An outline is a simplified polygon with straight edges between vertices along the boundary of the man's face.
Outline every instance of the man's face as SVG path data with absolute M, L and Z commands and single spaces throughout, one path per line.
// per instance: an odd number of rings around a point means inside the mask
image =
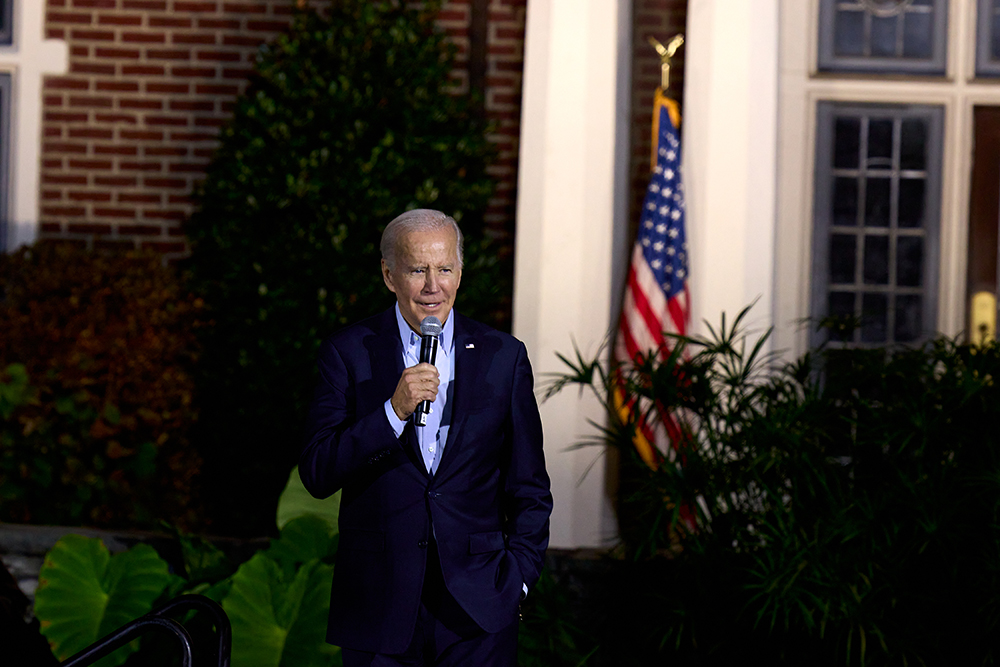
M 388 289 L 395 294 L 403 317 L 414 331 L 419 332 L 421 321 L 428 316 L 435 316 L 444 324 L 450 314 L 461 279 L 461 268 L 458 263 L 456 234 L 451 227 L 410 232 L 399 237 L 395 251 L 395 266 L 391 271 L 383 259 L 382 264 L 383 277 Z

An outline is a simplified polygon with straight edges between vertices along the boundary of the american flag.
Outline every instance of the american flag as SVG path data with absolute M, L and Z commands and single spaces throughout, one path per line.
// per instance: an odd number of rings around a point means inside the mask
M 638 237 L 633 251 L 614 351 L 614 361 L 626 365 L 641 356 L 659 355 L 663 360 L 671 353 L 671 340 L 664 333 L 686 335 L 690 318 L 688 279 L 688 248 L 685 232 L 684 198 L 680 175 L 680 141 L 674 118 L 679 118 L 676 102 L 667 98 L 658 89 L 654 104 L 654 132 L 655 164 L 643 206 Z M 660 417 L 654 423 L 640 418 L 635 445 L 642 459 L 651 467 L 656 467 L 666 453 L 670 458 L 682 435 L 676 416 L 650 411 Z M 631 410 L 637 406 L 623 405 L 624 397 L 617 395 L 618 410 Z

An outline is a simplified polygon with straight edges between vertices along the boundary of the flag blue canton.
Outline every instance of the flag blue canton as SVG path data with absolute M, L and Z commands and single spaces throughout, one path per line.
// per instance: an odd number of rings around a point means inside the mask
M 684 199 L 679 170 L 680 162 L 680 144 L 677 131 L 671 121 L 667 108 L 663 105 L 660 110 L 657 163 L 648 188 L 641 216 L 638 241 L 642 246 L 645 259 L 668 299 L 675 296 L 684 289 L 688 273 L 687 254 L 688 249 L 684 228 Z

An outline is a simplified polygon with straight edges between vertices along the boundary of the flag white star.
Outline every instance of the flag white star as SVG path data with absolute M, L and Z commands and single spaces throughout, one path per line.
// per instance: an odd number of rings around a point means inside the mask
M 656 226 L 656 231 L 661 234 L 662 234 L 666 233 L 667 229 L 667 225 L 665 223 L 661 223 Z

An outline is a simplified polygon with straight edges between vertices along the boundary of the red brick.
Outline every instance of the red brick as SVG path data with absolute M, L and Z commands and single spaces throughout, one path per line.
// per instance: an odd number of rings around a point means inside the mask
M 132 156 L 136 156 L 138 152 L 138 148 L 134 146 L 108 145 L 98 145 L 94 147 L 94 153 L 97 155 L 111 155 Z
M 46 107 L 61 107 L 63 104 L 63 95 L 48 95 L 43 97 L 43 102 Z
M 142 24 L 142 15 L 137 15 L 102 14 L 98 16 L 98 25 L 139 26 Z
M 182 17 L 165 17 L 149 16 L 149 27 L 186 28 L 190 28 L 193 24 L 192 18 Z
M 123 225 L 119 227 L 119 234 L 128 234 L 143 235 L 147 236 L 152 235 L 160 235 L 162 232 L 162 228 L 158 226 L 138 225 Z
M 69 194 L 69 199 L 78 202 L 110 202 L 111 198 L 110 193 L 104 192 L 76 191 L 71 191 Z
M 174 12 L 216 12 L 218 7 L 216 2 L 202 2 L 175 0 L 174 7 Z
M 186 189 L 188 186 L 188 181 L 184 179 L 172 178 L 148 177 L 143 178 L 143 185 L 146 187 L 173 189 Z
M 116 71 L 116 65 L 99 64 L 75 62 L 71 62 L 69 70 L 73 73 L 107 75 L 114 75 Z
M 43 136 L 47 138 L 62 138 L 62 127 L 45 127 L 43 131 Z
M 95 185 L 115 187 L 135 187 L 139 181 L 136 177 L 122 176 L 97 176 L 94 180 Z
M 85 58 L 90 56 L 90 47 L 85 45 L 73 45 L 70 49 L 70 55 L 74 57 L 81 57 Z
M 119 130 L 119 135 L 122 140 L 147 141 L 162 141 L 164 137 L 163 133 L 158 131 L 138 130 L 123 130 Z
M 173 210 L 145 209 L 143 212 L 143 217 L 150 219 L 158 219 L 180 221 L 185 220 L 187 216 L 184 211 Z
M 181 146 L 149 146 L 144 148 L 144 155 L 148 157 L 161 156 L 182 157 L 188 155 L 188 148 Z
M 147 58 L 157 60 L 190 60 L 191 56 L 191 52 L 187 50 L 167 49 L 147 49 Z
M 147 93 L 185 94 L 190 91 L 190 85 L 186 83 L 176 83 L 172 82 L 166 83 L 146 82 L 145 87 Z
M 112 113 L 108 114 L 96 113 L 95 118 L 96 122 L 118 124 L 122 123 L 135 124 L 139 121 L 134 114 L 116 114 Z
M 247 20 L 247 30 L 279 33 L 288 29 L 288 22 L 260 20 Z
M 252 67 L 246 68 L 223 68 L 222 72 L 223 74 L 223 78 L 230 79 L 244 79 L 249 77 L 254 71 Z
M 47 39 L 54 39 L 65 40 L 66 31 L 61 28 L 48 28 L 45 33 Z
M 96 139 L 107 139 L 109 140 L 113 138 L 113 131 L 108 129 L 89 127 L 78 127 L 76 128 L 69 128 L 69 134 L 70 138 L 83 139 L 89 138 Z
M 233 46 L 256 47 L 260 45 L 262 41 L 260 37 L 239 35 L 223 35 L 222 44 L 226 46 Z
M 79 206 L 42 206 L 41 209 L 42 215 L 55 216 L 75 217 L 84 215 L 85 209 Z
M 75 29 L 71 31 L 71 38 L 75 40 L 104 41 L 114 41 L 115 34 L 112 31 L 86 30 Z
M 113 47 L 97 47 L 95 50 L 95 57 L 119 60 L 125 59 L 130 60 L 139 60 L 141 53 L 139 49 L 129 49 Z
M 215 105 L 214 101 L 209 100 L 199 101 L 177 100 L 171 100 L 169 103 L 169 109 L 176 111 L 206 111 L 210 112 L 214 111 Z
M 43 190 L 42 195 L 42 199 L 45 201 L 55 201 L 63 199 L 63 192 L 56 190 Z
M 142 10 L 167 11 L 167 4 L 166 0 L 124 0 L 123 4 L 123 8 L 127 10 L 129 9 Z
M 171 68 L 171 76 L 179 78 L 215 78 L 216 74 L 216 70 L 213 68 L 203 68 L 175 66 Z
M 184 117 L 164 116 L 157 116 L 147 115 L 145 119 L 146 125 L 151 126 L 187 126 L 189 123 L 188 119 Z
M 202 172 L 206 171 L 208 164 L 206 163 L 176 163 L 168 165 L 168 171 L 171 173 L 187 173 Z
M 121 38 L 122 42 L 127 43 L 156 44 L 161 44 L 166 42 L 166 36 L 162 33 L 134 32 L 123 32 Z
M 58 185 L 87 185 L 87 177 L 83 175 L 47 174 L 43 174 L 41 179 L 43 184 Z
M 258 3 L 236 3 L 226 2 L 224 5 L 224 11 L 228 13 L 256 13 L 261 14 L 266 13 L 267 9 L 266 5 Z
M 42 160 L 43 169 L 62 169 L 63 163 L 62 158 L 57 158 L 47 157 Z
M 168 195 L 168 203 L 171 204 L 194 205 L 190 195 L 183 194 L 185 195 Z
M 222 30 L 239 30 L 241 21 L 229 19 L 199 18 L 198 21 L 198 27 L 203 29 Z
M 161 101 L 149 99 L 141 99 L 125 98 L 118 101 L 119 108 L 126 109 L 161 110 L 163 105 Z
M 104 235 L 112 233 L 112 228 L 110 224 L 92 223 L 70 223 L 67 230 L 71 233 L 78 233 Z
M 134 92 L 139 92 L 139 86 L 138 82 L 132 81 L 121 81 L 114 80 L 110 81 L 97 81 L 95 84 L 96 91 Z
M 155 171 L 157 172 L 162 170 L 162 165 L 157 162 L 126 162 L 122 161 L 119 165 L 120 170 L 125 171 L 133 171 L 148 172 Z
M 134 219 L 136 214 L 135 209 L 123 208 L 99 207 L 95 207 L 93 212 L 95 216 L 103 217 L 122 218 L 129 218 Z M 120 228 L 119 233 L 136 233 L 134 232 L 123 232 L 124 228 Z
M 212 45 L 216 44 L 216 38 L 214 34 L 206 33 L 175 33 L 171 35 L 171 42 L 174 44 L 207 44 Z
M 217 84 L 197 84 L 195 87 L 196 93 L 200 95 L 230 95 L 234 96 L 238 94 L 239 90 L 237 86 L 233 85 Z
M 114 164 L 109 160 L 81 160 L 69 159 L 69 165 L 70 169 L 89 170 L 110 170 Z
M 125 65 L 122 69 L 122 73 L 127 76 L 164 76 L 166 72 L 165 68 L 161 66 L 143 65 Z
M 48 222 L 43 222 L 41 225 L 41 232 L 48 234 L 56 234 L 62 232 L 62 226 L 60 223 Z
M 200 61 L 231 62 L 238 62 L 241 58 L 241 54 L 237 52 L 213 51 L 198 51 L 196 54 L 196 59 Z
M 137 203 L 156 204 L 161 202 L 162 197 L 158 194 L 128 193 L 117 193 L 117 201 L 120 203 Z
M 92 21 L 92 16 L 89 12 L 87 13 L 48 12 L 46 19 L 47 23 L 67 23 L 83 25 L 90 25 Z
M 218 140 L 218 135 L 214 133 L 174 132 L 170 133 L 170 141 L 179 142 L 195 142 L 210 141 L 214 143 Z
M 46 77 L 44 87 L 47 90 L 89 90 L 89 81 L 68 77 Z
M 85 155 L 87 152 L 87 145 L 79 143 L 59 142 L 47 142 L 43 144 L 43 152 L 48 153 L 59 153 Z
M 118 0 L 73 0 L 73 8 L 93 8 L 102 9 L 115 8 Z
M 194 122 L 195 126 L 202 127 L 215 127 L 217 128 L 223 126 L 227 121 L 223 118 L 218 118 L 196 117 Z

